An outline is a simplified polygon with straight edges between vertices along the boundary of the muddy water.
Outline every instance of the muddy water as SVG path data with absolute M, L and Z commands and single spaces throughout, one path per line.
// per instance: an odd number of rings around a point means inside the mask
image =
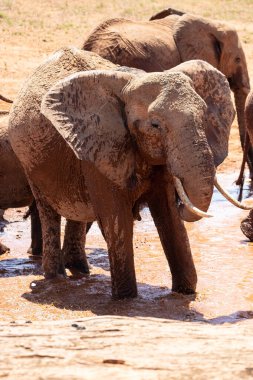
M 187 226 L 198 275 L 198 287 L 196 296 L 184 296 L 171 292 L 171 276 L 153 222 L 147 209 L 142 210 L 142 221 L 135 224 L 135 262 L 139 295 L 137 299 L 124 301 L 112 301 L 110 295 L 110 276 L 106 245 L 96 225 L 94 225 L 87 238 L 87 252 L 91 266 L 91 275 L 79 279 L 71 277 L 60 282 L 45 281 L 42 276 L 40 260 L 27 257 L 26 251 L 29 245 L 29 222 L 22 219 L 23 210 L 14 210 L 6 212 L 6 217 L 9 221 L 1 235 L 2 242 L 11 248 L 11 252 L 0 257 L 0 304 L 2 320 L 68 319 L 94 315 L 112 314 L 117 315 L 158 317 L 185 320 L 200 320 L 215 324 L 235 322 L 242 319 L 253 318 L 253 245 L 245 239 L 239 228 L 240 220 L 247 215 L 247 211 L 236 209 L 228 203 L 215 191 L 210 211 L 216 216 Z M 233 183 L 236 174 L 223 174 L 220 181 L 236 196 L 237 190 Z

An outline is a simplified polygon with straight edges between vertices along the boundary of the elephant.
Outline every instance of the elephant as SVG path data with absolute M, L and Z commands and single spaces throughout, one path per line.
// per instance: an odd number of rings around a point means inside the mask
M 248 96 L 246 100 L 245 109 L 245 119 L 247 131 L 250 139 L 251 143 L 253 143 L 253 91 L 251 91 Z M 251 241 L 253 241 L 253 209 L 246 218 L 242 220 L 241 225 L 241 229 L 245 236 Z M 245 144 L 245 148 L 247 151 L 247 148 Z
M 227 78 L 234 95 L 241 143 L 244 147 L 245 135 L 244 108 L 246 98 L 250 88 L 246 59 L 236 30 L 218 22 L 177 11 L 169 8 L 151 17 L 150 21 L 133 21 L 121 18 L 111 19 L 105 21 L 96 27 L 87 38 L 83 44 L 83 49 L 94 52 L 116 64 L 130 66 L 150 72 L 167 70 L 183 62 L 194 59 L 200 59 L 208 62 L 222 72 Z M 251 146 L 247 156 L 247 161 L 250 171 L 250 177 L 253 178 L 253 150 Z
M 28 211 L 23 218 L 31 217 L 31 244 L 27 252 L 34 256 L 42 256 L 42 235 L 40 218 L 35 201 L 23 168 L 13 150 L 10 143 L 8 133 L 8 124 L 9 118 L 8 115 L 0 118 L 0 176 L 1 180 L 0 193 L 0 209 L 4 211 L 9 208 L 23 207 L 27 206 L 29 207 Z M 71 244 L 73 239 L 72 237 L 74 226 L 72 221 L 67 220 L 65 231 L 66 238 L 65 239 L 65 246 Z M 4 254 L 10 250 L 7 246 L 0 242 L 0 254 Z M 87 229 L 89 229 L 91 224 L 88 224 Z
M 223 74 L 206 62 L 200 61 L 190 61 L 164 72 L 149 73 L 120 67 L 93 53 L 69 47 L 57 51 L 38 67 L 25 83 L 15 101 L 10 114 L 9 136 L 12 147 L 24 168 L 39 210 L 42 225 L 43 243 L 43 257 L 42 261 L 45 279 L 49 280 L 64 276 L 66 267 L 81 273 L 90 271 L 83 248 L 85 241 L 85 223 L 97 220 L 103 231 L 108 248 L 112 285 L 112 298 L 117 299 L 137 296 L 133 246 L 133 211 L 138 204 L 147 203 L 156 226 L 172 275 L 172 290 L 186 294 L 196 292 L 197 276 L 186 230 L 183 221 L 195 221 L 206 215 L 213 192 L 216 168 L 227 155 L 229 132 L 235 113 L 231 99 L 229 84 Z M 73 220 L 75 234 L 73 247 L 60 246 L 60 216 Z
M 9 116 L 8 115 L 0 117 L 0 176 L 1 180 L 0 193 L 0 209 L 6 210 L 8 208 L 12 208 L 30 206 L 31 222 L 31 235 L 32 239 L 31 246 L 28 251 L 30 253 L 36 255 L 42 255 L 42 236 L 39 215 L 34 200 L 33 196 L 23 169 L 10 144 L 8 136 L 8 124 Z M 10 249 L 0 242 L 0 255 L 6 252 Z

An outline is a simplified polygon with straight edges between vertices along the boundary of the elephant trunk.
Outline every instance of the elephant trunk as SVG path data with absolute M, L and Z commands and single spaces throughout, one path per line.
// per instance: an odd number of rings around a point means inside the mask
M 247 96 L 247 92 L 242 89 L 236 89 L 234 92 L 235 105 L 236 107 L 237 117 L 239 129 L 240 138 L 242 146 L 244 145 L 245 135 L 245 129 L 246 131 L 245 123 L 244 112 L 245 104 Z
M 172 175 L 179 178 L 190 201 L 195 207 L 205 212 L 207 211 L 210 204 L 213 192 L 215 173 L 215 168 L 212 154 L 204 134 L 198 134 L 195 128 L 195 137 L 193 134 L 194 128 L 185 125 L 184 130 L 179 131 L 177 140 L 175 137 L 166 141 L 167 159 L 167 166 Z M 179 202 L 179 212 L 182 219 L 188 222 L 193 222 L 201 219 L 201 216 L 193 213 L 181 202 Z M 182 141 L 182 134 L 185 140 L 180 142 L 180 137 Z
M 236 108 L 239 131 L 242 148 L 244 148 L 245 140 L 246 127 L 244 111 L 248 91 L 244 89 L 236 89 L 234 92 L 235 104 Z M 251 143 L 248 149 L 247 160 L 250 172 L 250 176 L 252 179 L 253 173 L 253 150 L 252 146 L 253 140 L 253 132 L 249 131 L 251 136 L 250 139 L 251 139 Z

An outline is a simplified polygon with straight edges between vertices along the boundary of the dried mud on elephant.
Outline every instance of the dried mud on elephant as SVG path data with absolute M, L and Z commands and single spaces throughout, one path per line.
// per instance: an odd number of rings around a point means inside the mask
M 54 378 L 69 376 L 80 378 L 87 370 L 87 360 L 90 364 L 90 371 L 87 377 L 96 379 L 97 371 L 102 370 L 105 378 L 125 374 L 125 378 L 130 378 L 136 373 L 148 379 L 159 375 L 161 379 L 181 375 L 205 379 L 205 370 L 212 376 L 229 377 L 246 378 L 252 376 L 251 322 L 253 306 L 253 245 L 246 240 L 239 228 L 240 222 L 248 212 L 234 209 L 215 192 L 210 211 L 216 216 L 212 219 L 186 225 L 190 240 L 198 275 L 197 296 L 182 296 L 170 291 L 171 278 L 156 230 L 146 209 L 142 211 L 142 221 L 135 223 L 134 241 L 135 259 L 139 296 L 136 300 L 115 302 L 111 300 L 109 266 L 105 242 L 95 224 L 87 238 L 87 254 L 92 267 L 90 277 L 73 278 L 57 284 L 44 282 L 39 261 L 28 257 L 26 251 L 30 244 L 29 221 L 22 221 L 24 209 L 8 210 L 5 215 L 7 222 L 1 236 L 1 241 L 11 248 L 11 252 L 0 257 L 1 320 L 0 333 L 1 347 L 5 348 L 0 366 L 1 374 L 14 378 L 26 378 L 27 370 L 31 365 L 44 368 L 50 376 L 58 371 Z M 10 98 L 14 98 L 23 80 L 48 54 L 64 45 L 81 45 L 92 28 L 104 19 L 114 16 L 147 19 L 163 6 L 153 9 L 151 3 L 145 5 L 145 14 L 141 5 L 135 4 L 135 14 L 130 10 L 132 5 L 128 1 L 123 7 L 117 2 L 109 7 L 96 1 L 74 12 L 73 5 L 81 7 L 80 1 L 50 3 L 46 0 L 35 6 L 31 1 L 16 1 L 11 10 L 7 1 L 0 1 L 2 39 L 0 62 L 3 75 L 0 79 L 2 93 Z M 237 16 L 232 15 L 220 1 L 214 13 L 213 5 L 205 1 L 205 13 L 186 1 L 185 10 L 220 20 L 225 16 L 236 27 L 243 42 L 251 80 L 253 76 L 253 28 L 249 17 L 252 13 L 251 5 L 244 6 L 241 15 L 236 3 Z M 217 174 L 222 182 L 236 197 L 238 188 L 233 184 L 239 171 L 241 153 L 236 120 L 231 133 L 229 155 Z M 143 347 L 150 347 L 148 335 L 158 346 L 164 338 L 166 351 L 173 341 L 174 355 L 169 350 L 163 365 L 154 356 L 162 354 L 155 348 L 149 361 L 153 366 L 147 364 Z M 112 351 L 112 345 L 118 347 L 121 333 L 134 336 L 131 347 L 144 340 L 135 359 L 125 351 L 126 343 L 123 338 L 119 352 Z M 86 355 L 88 347 L 79 344 L 97 335 L 91 348 L 99 349 L 101 356 L 95 357 L 93 366 Z M 187 344 L 190 350 L 184 353 L 190 358 L 186 365 L 177 353 Z M 73 352 L 81 352 L 71 364 L 62 358 Z M 10 359 L 17 355 L 20 366 L 14 367 Z M 66 346 L 53 352 L 52 347 L 60 347 L 66 336 Z M 29 334 L 40 343 L 35 347 L 29 339 Z M 181 3 L 172 0 L 171 6 L 181 9 Z M 108 352 L 101 342 L 100 336 L 109 346 Z M 42 375 L 35 368 L 34 379 Z M 1 109 L 10 109 L 1 100 Z M 108 319 L 103 317 L 109 314 L 113 316 L 108 325 Z M 67 364 L 72 366 L 73 372 L 67 372 Z M 151 330 L 157 330 L 157 336 L 152 335 Z M 123 316 L 122 322 L 117 320 L 117 316 Z M 246 190 L 243 196 L 250 195 L 250 191 Z M 211 346 L 213 355 L 206 348 Z M 92 328 L 93 316 L 96 327 Z M 17 347 L 13 352 L 13 341 Z M 59 372 L 61 362 L 63 373 Z M 139 373 L 138 366 L 144 368 Z M 56 339 L 61 336 L 61 343 Z M 216 373 L 213 365 L 215 360 Z

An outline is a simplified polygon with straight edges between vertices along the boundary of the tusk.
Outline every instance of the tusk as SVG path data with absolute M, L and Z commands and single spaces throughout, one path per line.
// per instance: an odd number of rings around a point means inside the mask
M 13 101 L 5 97 L 0 94 L 0 100 L 4 101 L 8 103 L 13 103 Z
M 237 207 L 246 210 L 251 210 L 252 208 L 252 207 L 244 205 L 238 201 L 233 198 L 226 190 L 224 190 L 218 182 L 217 177 L 215 177 L 214 182 L 214 184 L 218 191 L 230 202 Z
M 180 198 L 183 203 L 188 210 L 197 215 L 201 217 L 211 217 L 214 216 L 201 210 L 194 206 L 191 202 L 186 194 L 182 184 L 179 178 L 173 176 L 175 187 Z

